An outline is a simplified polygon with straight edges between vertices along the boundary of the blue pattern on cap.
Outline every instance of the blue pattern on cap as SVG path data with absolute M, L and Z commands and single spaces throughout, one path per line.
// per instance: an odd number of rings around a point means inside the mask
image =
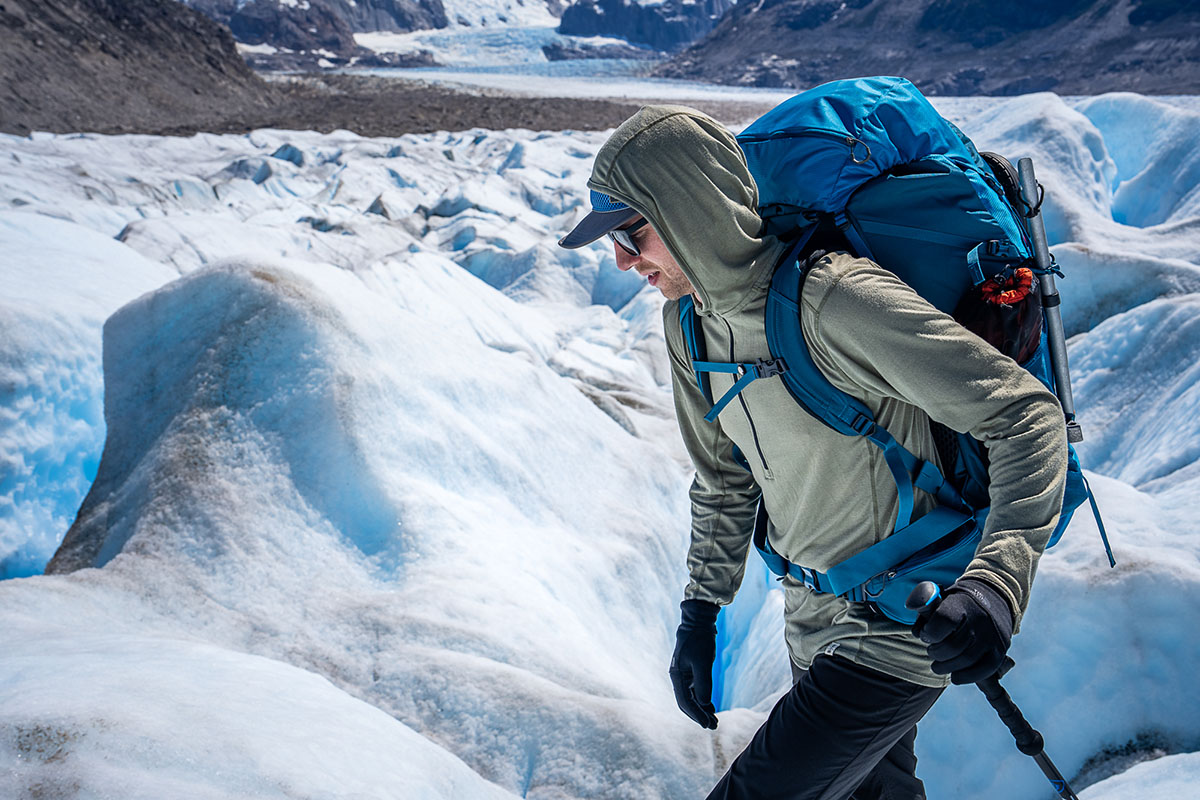
M 592 189 L 590 192 L 590 200 L 593 211 L 604 213 L 628 209 L 629 206 L 605 194 Z

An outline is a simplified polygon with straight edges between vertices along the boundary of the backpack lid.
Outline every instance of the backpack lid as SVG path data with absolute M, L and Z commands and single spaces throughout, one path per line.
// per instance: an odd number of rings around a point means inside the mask
M 737 137 L 759 189 L 761 207 L 791 207 L 833 213 L 842 209 L 855 189 L 868 180 L 897 166 L 937 153 L 967 170 L 981 171 L 985 168 L 975 149 L 954 126 L 943 118 L 909 80 L 896 77 L 868 77 L 829 82 L 794 96 L 757 119 Z M 797 138 L 807 139 L 800 147 Z

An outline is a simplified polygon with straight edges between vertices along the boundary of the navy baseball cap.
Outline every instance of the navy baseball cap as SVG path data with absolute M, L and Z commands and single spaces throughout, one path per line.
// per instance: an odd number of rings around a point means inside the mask
M 586 216 L 564 237 L 557 242 L 561 248 L 574 249 L 591 243 L 610 232 L 639 216 L 639 212 L 607 195 L 591 189 L 590 196 L 592 211 Z

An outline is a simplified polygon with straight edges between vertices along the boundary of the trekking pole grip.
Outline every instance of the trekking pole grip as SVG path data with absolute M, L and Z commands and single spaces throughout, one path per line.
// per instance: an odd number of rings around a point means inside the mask
M 997 674 L 976 683 L 1011 733 L 1020 752 L 1029 756 L 1037 756 L 1044 751 L 1044 739 L 1023 716 L 1005 689 L 1000 684 Z
M 1004 688 L 1000 684 L 1000 680 L 1016 663 L 1007 655 L 996 673 L 976 683 L 990 704 L 1011 733 L 1020 752 L 1032 757 L 1062 800 L 1079 800 L 1072 788 L 1044 751 L 1044 740 L 1041 734 L 1030 725 Z M 932 582 L 920 582 L 912 591 L 906 601 L 906 606 L 924 616 L 933 613 L 942 599 L 940 588 Z
M 918 611 L 920 615 L 931 613 L 941 601 L 941 591 L 938 585 L 930 581 L 924 581 L 917 584 L 906 599 L 905 605 L 910 610 Z
M 1020 751 L 1027 755 L 1034 756 L 1042 752 L 1044 745 L 1042 737 L 1026 720 L 999 681 L 1016 663 L 1007 655 L 996 673 L 976 683 L 1013 736 Z M 906 606 L 924 616 L 932 613 L 942 601 L 941 589 L 934 582 L 924 581 L 914 587 L 906 601 Z

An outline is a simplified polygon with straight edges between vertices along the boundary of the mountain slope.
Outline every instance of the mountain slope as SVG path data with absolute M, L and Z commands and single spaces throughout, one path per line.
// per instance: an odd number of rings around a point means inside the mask
M 228 30 L 173 0 L 2 0 L 0 10 L 0 130 L 25 133 L 29 130 L 138 130 L 161 125 L 168 118 L 181 125 L 202 125 L 205 120 L 238 116 L 273 98 L 274 92 L 249 69 L 237 52 Z
M 487 127 L 603 129 L 615 126 L 636 109 L 626 104 L 605 101 L 536 99 L 519 104 L 498 95 L 457 93 L 446 89 L 364 76 L 328 76 L 319 80 L 262 81 L 240 56 L 228 29 L 176 0 L 0 0 L 0 133 L 26 135 L 33 131 L 190 135 L 198 131 L 241 132 L 265 127 L 325 131 L 343 128 L 369 135 L 393 135 L 409 131 Z
M 1166 94 L 1200 92 L 1200 5 L 1193 0 L 1055 0 L 1033 5 L 1014 0 L 765 0 L 737 4 L 710 35 L 658 70 L 661 76 L 747 85 L 805 87 L 837 78 L 875 74 L 904 74 L 926 92 L 944 95 L 1010 95 L 1050 89 L 1061 94 L 1092 94 L 1119 90 Z

